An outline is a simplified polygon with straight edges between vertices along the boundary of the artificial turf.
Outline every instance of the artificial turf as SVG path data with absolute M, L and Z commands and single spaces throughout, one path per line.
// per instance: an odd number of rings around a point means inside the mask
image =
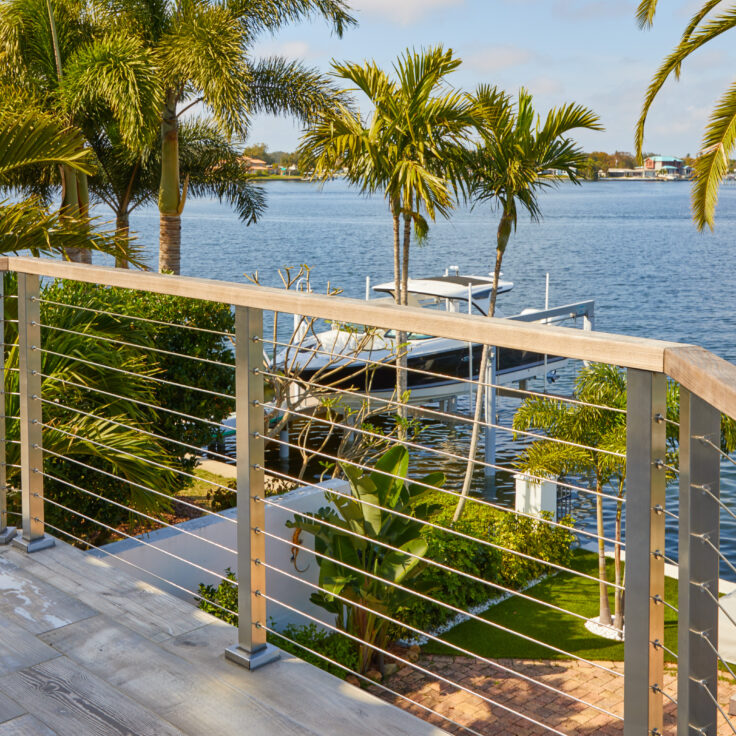
M 588 660 L 624 661 L 624 643 L 603 638 L 589 632 L 579 618 L 568 615 L 531 601 L 514 596 L 488 609 L 481 617 L 489 621 Z M 565 655 L 477 620 L 470 620 L 456 626 L 440 638 L 487 658 L 552 659 L 566 659 Z M 559 573 L 550 576 L 526 591 L 525 594 L 589 618 L 597 616 L 599 612 L 599 585 L 594 581 L 568 573 Z M 569 568 L 598 577 L 598 559 L 595 553 L 577 549 Z M 677 652 L 677 620 L 675 611 L 667 607 L 665 611 L 665 646 L 673 652 Z M 677 579 L 666 578 L 665 600 L 677 605 Z M 457 650 L 430 641 L 422 650 L 427 653 L 457 654 Z M 608 580 L 613 581 L 613 560 L 608 563 Z M 673 657 L 665 652 L 665 661 L 674 661 Z M 613 596 L 610 595 L 611 609 L 613 613 Z

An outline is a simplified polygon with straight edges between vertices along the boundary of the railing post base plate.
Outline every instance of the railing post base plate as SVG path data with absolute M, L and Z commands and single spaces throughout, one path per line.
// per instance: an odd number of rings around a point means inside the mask
M 11 541 L 11 545 L 24 551 L 27 553 L 32 553 L 55 546 L 55 539 L 45 533 L 43 536 L 32 540 L 27 540 L 21 537 L 16 537 Z
M 254 652 L 249 653 L 238 645 L 234 645 L 225 649 L 225 654 L 226 658 L 250 670 L 254 670 L 279 659 L 280 655 L 280 650 L 271 644 L 268 644 Z
M 16 527 L 8 526 L 0 533 L 0 545 L 6 545 L 10 543 L 16 535 L 17 531 Z

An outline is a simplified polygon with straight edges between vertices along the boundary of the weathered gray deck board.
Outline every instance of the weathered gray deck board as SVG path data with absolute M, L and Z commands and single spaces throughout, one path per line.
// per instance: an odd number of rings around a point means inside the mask
M 0 736 L 172 736 L 180 733 L 189 736 L 242 736 L 446 736 L 445 732 L 290 655 L 253 673 L 223 658 L 224 649 L 235 642 L 236 630 L 184 601 L 141 582 L 104 561 L 61 543 L 56 547 L 29 555 L 17 550 L 0 550 L 0 573 L 13 576 L 5 582 L 15 596 L 15 606 L 4 599 L 5 609 L 0 608 L 0 673 L 9 672 L 0 677 Z M 38 611 L 48 600 L 47 615 L 64 614 L 39 622 Z M 25 602 L 18 597 L 19 583 L 34 591 Z M 34 631 L 22 628 L 24 620 Z
M 1 693 L 0 694 L 0 724 L 12 719 L 14 719 L 26 713 L 26 711 L 17 703 Z
M 50 630 L 94 615 L 95 611 L 71 595 L 64 593 L 52 584 L 48 584 L 29 573 L 24 564 L 23 553 L 18 551 L 8 551 L 0 556 L 0 617 L 12 620 L 23 628 L 35 634 Z
M 22 628 L 13 622 L 4 618 L 0 614 L 0 676 L 34 665 L 59 656 L 58 652 L 44 643 L 31 633 Z
M 58 736 L 53 730 L 30 714 L 28 714 L 0 724 L 0 736 Z
M 58 544 L 53 548 L 45 550 L 43 555 L 35 554 L 23 562 L 23 552 L 12 550 L 4 555 L 13 563 L 22 564 L 26 571 L 84 602 L 98 611 L 104 613 L 156 641 L 175 636 L 207 623 L 210 618 L 198 611 L 192 617 L 192 605 L 172 596 L 162 596 L 161 591 L 128 575 L 99 558 L 84 554 L 66 544 Z M 84 585 L 80 585 L 80 580 L 84 580 Z
M 0 688 L 47 725 L 52 724 L 53 730 L 60 736 L 135 736 L 146 734 L 161 736 L 178 736 L 183 733 L 133 700 L 123 695 L 103 680 L 94 676 L 64 656 L 0 678 Z
M 267 699 L 255 697 L 246 689 L 233 687 L 222 679 L 182 658 L 165 650 L 132 631 L 124 629 L 101 616 L 48 634 L 43 639 L 94 674 L 104 678 L 122 692 L 159 713 L 175 725 L 201 733 L 211 731 L 222 736 L 242 734 L 242 723 L 247 722 L 254 733 L 267 733 L 274 728 L 278 734 L 319 736 L 319 732 L 307 731 L 301 723 L 270 707 Z M 258 675 L 250 676 L 239 668 L 245 680 L 257 679 Z

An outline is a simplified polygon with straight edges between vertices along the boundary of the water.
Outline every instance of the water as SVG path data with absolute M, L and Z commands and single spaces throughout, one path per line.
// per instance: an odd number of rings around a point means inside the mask
M 551 305 L 595 298 L 596 330 L 699 344 L 728 360 L 736 361 L 736 278 L 736 250 L 734 246 L 736 211 L 736 186 L 722 187 L 715 232 L 697 233 L 690 216 L 689 187 L 686 183 L 604 182 L 562 187 L 542 195 L 543 221 L 534 224 L 522 215 L 503 262 L 504 277 L 515 282 L 515 290 L 499 299 L 498 314 L 513 314 L 528 306 L 543 307 L 545 273 L 551 274 Z M 363 298 L 366 274 L 375 282 L 392 280 L 392 228 L 384 199 L 363 197 L 338 180 L 321 188 L 303 182 L 268 182 L 269 209 L 260 224 L 245 228 L 225 205 L 203 199 L 188 202 L 183 219 L 182 274 L 245 282 L 246 275 L 258 270 L 261 283 L 280 286 L 277 268 L 309 263 L 315 290 L 325 290 L 328 281 L 349 296 Z M 439 274 L 449 265 L 458 265 L 462 272 L 489 272 L 494 256 L 497 215 L 487 206 L 456 211 L 451 220 L 434 224 L 425 243 L 412 249 L 411 273 L 415 276 Z M 420 442 L 460 454 L 467 445 L 467 432 L 461 427 L 450 429 L 441 424 L 429 422 Z M 158 214 L 154 207 L 135 212 L 132 221 L 151 265 L 156 266 Z M 736 560 L 736 524 L 726 516 L 722 522 L 723 552 Z M 576 498 L 573 512 L 582 526 L 593 529 L 592 498 Z M 501 433 L 499 437 L 498 462 L 510 466 L 520 446 Z M 731 466 L 723 464 L 723 495 L 736 509 L 736 474 Z M 513 504 L 513 482 L 507 473 L 498 477 L 497 498 L 504 503 Z M 442 461 L 450 487 L 458 488 L 464 470 L 459 463 Z M 500 400 L 500 422 L 509 425 L 518 402 Z M 667 555 L 676 557 L 676 536 L 673 528 L 668 535 Z M 613 503 L 606 511 L 607 536 L 612 536 Z M 671 485 L 669 505 L 676 512 L 676 484 Z M 474 487 L 482 492 L 485 485 L 480 471 Z M 558 385 L 569 386 L 571 372 L 566 372 Z

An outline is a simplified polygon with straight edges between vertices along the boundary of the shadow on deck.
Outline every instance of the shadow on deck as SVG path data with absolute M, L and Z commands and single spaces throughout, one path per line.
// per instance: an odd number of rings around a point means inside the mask
M 99 559 L 58 541 L 56 547 L 30 555 L 0 546 L 0 736 L 70 736 L 119 734 L 168 736 L 175 734 L 262 735 L 441 736 L 445 732 L 290 655 L 253 673 L 224 659 L 224 648 L 235 641 L 235 629 L 179 599 L 135 579 Z

